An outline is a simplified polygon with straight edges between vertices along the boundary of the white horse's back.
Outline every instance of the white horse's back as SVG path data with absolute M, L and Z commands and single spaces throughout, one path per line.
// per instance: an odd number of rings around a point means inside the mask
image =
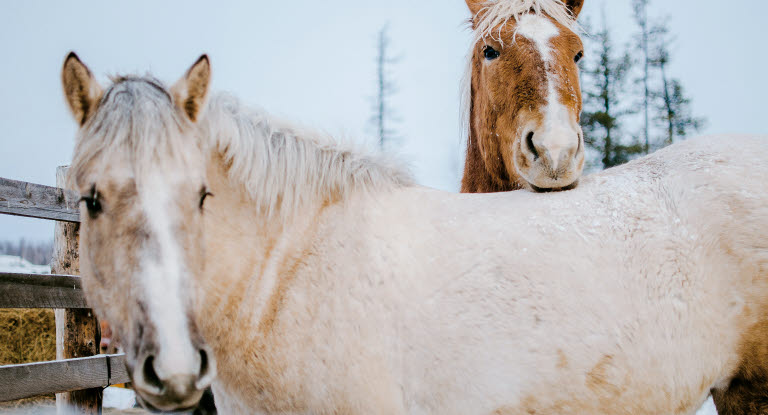
M 336 311 L 327 318 L 350 317 L 386 345 L 380 352 L 397 368 L 393 376 L 404 385 L 404 395 L 412 413 L 516 413 L 531 410 L 542 413 L 686 413 L 696 410 L 726 371 L 736 367 L 745 318 L 744 307 L 752 302 L 743 289 L 756 276 L 746 262 L 762 263 L 764 277 L 768 229 L 767 186 L 758 178 L 768 175 L 759 155 L 768 153 L 768 139 L 761 137 L 711 137 L 692 140 L 625 166 L 587 177 L 575 191 L 551 194 L 521 192 L 487 195 L 455 195 L 415 187 L 364 198 L 365 205 L 351 204 L 330 215 L 323 241 L 344 248 L 326 251 L 315 268 L 334 270 L 336 288 L 362 299 L 349 309 Z M 657 393 L 685 397 L 682 409 Z M 355 265 L 343 263 L 348 247 L 355 247 Z M 356 270 L 347 277 L 340 267 Z

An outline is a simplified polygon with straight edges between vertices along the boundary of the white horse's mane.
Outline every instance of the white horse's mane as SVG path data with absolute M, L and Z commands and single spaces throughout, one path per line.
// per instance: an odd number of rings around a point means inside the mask
M 192 149 L 215 150 L 221 152 L 229 166 L 230 177 L 243 184 L 254 201 L 270 215 L 278 211 L 288 215 L 307 203 L 333 199 L 338 200 L 355 191 L 370 191 L 410 184 L 412 180 L 406 169 L 387 156 L 340 142 L 329 136 L 304 130 L 272 119 L 263 112 L 243 106 L 237 98 L 225 93 L 212 94 L 199 122 L 197 142 L 185 132 L 194 127 L 174 105 L 168 89 L 159 81 L 150 77 L 129 76 L 112 79 L 116 82 L 107 89 L 97 111 L 80 132 L 69 177 L 75 179 L 85 173 L 91 162 L 115 152 L 132 155 L 131 161 L 139 171 L 152 171 L 162 159 L 172 158 L 183 165 L 192 166 L 196 156 Z
M 377 190 L 411 184 L 411 176 L 403 166 L 387 155 L 363 149 L 361 145 L 348 142 L 341 142 L 328 135 L 308 131 L 275 119 L 261 111 L 245 106 L 235 97 L 227 93 L 217 93 L 210 98 L 205 114 L 200 122 L 204 135 L 211 137 L 211 142 L 228 162 L 230 178 L 241 182 L 253 198 L 271 215 L 278 211 L 287 214 L 294 212 L 307 202 L 322 200 L 329 197 L 342 198 L 351 192 Z

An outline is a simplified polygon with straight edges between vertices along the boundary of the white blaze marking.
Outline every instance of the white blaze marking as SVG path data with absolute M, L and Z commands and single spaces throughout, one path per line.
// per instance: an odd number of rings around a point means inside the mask
M 571 148 L 578 144 L 578 135 L 572 124 L 571 117 L 567 107 L 561 103 L 557 91 L 559 77 L 553 73 L 554 58 L 552 49 L 551 40 L 559 34 L 559 30 L 552 21 L 545 17 L 533 14 L 526 14 L 521 17 L 517 25 L 516 35 L 524 36 L 535 44 L 545 65 L 548 89 L 547 105 L 544 111 L 544 123 L 542 132 L 537 133 L 537 141 L 548 150 L 553 163 L 552 168 L 557 169 L 561 151 Z
M 182 258 L 180 244 L 174 237 L 172 228 L 173 222 L 169 211 L 170 205 L 168 194 L 170 188 L 160 173 L 145 182 L 140 196 L 142 207 L 147 219 L 150 235 L 159 247 L 159 252 L 145 252 L 142 266 L 143 272 L 142 276 L 147 300 L 148 313 L 154 327 L 157 345 L 157 355 L 154 362 L 156 371 L 161 378 L 177 374 L 197 374 L 200 364 L 198 355 L 191 343 L 186 311 L 181 296 L 182 273 L 186 272 L 186 267 Z
M 552 63 L 551 39 L 560 34 L 558 29 L 548 18 L 530 13 L 521 16 L 518 22 L 516 30 L 516 35 L 520 35 L 525 37 L 530 40 L 535 44 L 541 55 L 542 59 L 545 63 Z

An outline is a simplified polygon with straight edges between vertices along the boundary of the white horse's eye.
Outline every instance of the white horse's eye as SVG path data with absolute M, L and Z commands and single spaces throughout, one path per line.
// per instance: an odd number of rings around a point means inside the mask
M 93 186 L 89 194 L 80 198 L 79 202 L 84 202 L 87 210 L 91 219 L 96 219 L 103 209 L 100 201 L 98 192 L 95 191 L 95 186 Z

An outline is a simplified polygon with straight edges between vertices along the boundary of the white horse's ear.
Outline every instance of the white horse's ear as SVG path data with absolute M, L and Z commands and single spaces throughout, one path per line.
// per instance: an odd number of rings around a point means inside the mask
M 565 3 L 567 7 L 571 13 L 574 17 L 574 18 L 578 18 L 579 15 L 583 6 L 584 0 L 566 0 Z
M 101 98 L 103 92 L 101 87 L 94 78 L 90 71 L 80 60 L 74 52 L 70 52 L 65 61 L 62 70 L 62 84 L 65 97 L 71 112 L 76 121 L 82 126 L 93 113 L 97 106 Z
M 471 18 L 473 22 L 477 17 L 477 16 L 483 8 L 487 6 L 487 0 L 465 0 L 468 7 L 472 15 Z
M 211 70 L 208 56 L 204 54 L 193 64 L 183 77 L 176 82 L 171 89 L 172 94 L 176 104 L 189 118 L 193 122 L 197 120 L 203 108 L 210 84 Z

